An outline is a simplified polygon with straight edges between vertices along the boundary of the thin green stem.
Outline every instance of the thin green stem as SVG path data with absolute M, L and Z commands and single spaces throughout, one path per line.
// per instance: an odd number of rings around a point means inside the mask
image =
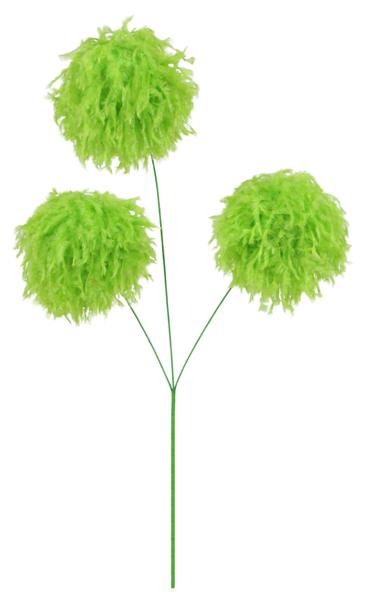
M 151 159 L 155 181 L 160 232 L 161 248 L 163 268 L 165 297 L 167 324 L 169 344 L 171 372 L 171 462 L 171 550 L 171 588 L 175 588 L 175 415 L 176 393 L 174 384 L 175 380 L 172 336 L 170 314 L 168 291 L 167 275 L 164 240 L 163 227 L 160 200 L 159 188 L 155 162 L 151 155 Z
M 165 377 L 170 388 L 172 390 L 172 386 L 157 352 L 152 342 L 141 321 L 134 309 L 128 300 L 125 299 L 129 307 L 137 321 L 143 332 L 151 347 Z
M 171 394 L 171 588 L 175 588 L 175 419 L 176 397 L 176 389 L 172 387 Z
M 176 389 L 179 381 L 187 364 L 203 335 L 211 322 L 219 309 L 229 294 L 232 288 L 230 287 L 225 294 L 206 323 L 192 348 L 187 357 L 180 371 L 175 384 L 174 385 L 174 389 Z
M 151 155 L 151 159 L 155 181 L 159 222 L 164 282 L 166 313 L 170 355 L 171 381 L 168 376 L 157 352 L 139 317 L 128 300 L 126 301 L 151 347 L 162 371 L 169 386 L 171 391 L 171 463 L 170 467 L 171 471 L 171 532 L 170 536 L 171 544 L 171 588 L 175 588 L 175 421 L 176 399 L 176 392 L 177 386 L 185 368 L 200 340 L 217 312 L 232 289 L 229 288 L 206 323 L 186 359 L 175 382 L 172 335 L 170 314 L 166 264 L 164 240 L 159 188 L 155 162 Z
M 168 332 L 170 353 L 171 377 L 172 387 L 174 387 L 174 383 L 175 379 L 174 374 L 173 346 L 172 341 L 172 337 L 170 315 L 168 292 L 167 275 L 165 253 L 163 230 L 162 218 L 160 200 L 158 181 L 156 170 L 155 161 L 151 155 L 151 159 L 155 182 L 159 220 L 160 232 L 161 246 L 163 266 L 164 281 L 165 295 L 166 311 Z

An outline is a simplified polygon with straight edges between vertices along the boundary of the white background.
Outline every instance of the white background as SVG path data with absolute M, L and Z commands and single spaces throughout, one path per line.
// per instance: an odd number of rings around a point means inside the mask
M 366 600 L 368 547 L 367 268 L 367 64 L 368 48 L 366 2 L 264 0 L 218 3 L 147 1 L 15 1 L 2 7 L 1 177 L 0 258 L 1 262 L 0 541 L 0 600 L 159 600 L 174 596 L 179 600 L 228 599 L 271 600 Z M 198 134 L 181 142 L 176 153 L 158 164 L 166 238 L 176 366 L 180 367 L 198 332 L 230 283 L 214 266 L 209 216 L 221 211 L 220 199 L 253 174 L 287 168 L 310 171 L 325 190 L 340 198 L 350 224 L 350 265 L 334 286 L 323 286 L 323 298 L 313 303 L 305 299 L 292 317 L 277 309 L 270 317 L 236 290 L 232 292 L 197 349 L 178 389 L 177 422 L 177 590 L 169 590 L 169 392 L 151 352 L 128 309 L 117 308 L 88 325 L 75 327 L 62 320 L 47 319 L 41 307 L 22 299 L 23 281 L 14 250 L 14 226 L 24 222 L 52 190 L 86 189 L 110 191 L 123 197 L 140 196 L 150 218 L 157 222 L 152 171 L 114 175 L 81 165 L 53 122 L 52 104 L 46 99 L 46 87 L 64 65 L 58 57 L 105 24 L 117 29 L 128 15 L 135 15 L 133 26 L 149 26 L 197 59 L 193 69 L 201 90 L 191 120 Z M 168 364 L 161 269 L 153 267 L 154 282 L 146 284 L 137 310 Z

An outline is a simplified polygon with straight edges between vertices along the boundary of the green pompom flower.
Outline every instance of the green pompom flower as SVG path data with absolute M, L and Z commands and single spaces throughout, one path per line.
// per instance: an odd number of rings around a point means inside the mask
M 59 87 L 53 86 L 50 96 L 54 104 L 55 119 L 66 139 L 72 141 L 77 155 L 83 163 L 91 157 L 97 167 L 111 168 L 112 163 L 117 157 L 117 168 L 128 172 L 131 167 L 138 168 L 141 161 L 145 167 L 151 154 L 156 159 L 160 159 L 176 148 L 176 143 L 184 135 L 194 133 L 188 121 L 198 89 L 192 78 L 192 71 L 181 66 L 181 60 L 192 63 L 194 59 L 186 59 L 184 51 L 178 51 L 171 46 L 170 41 L 158 39 L 149 27 L 128 31 L 128 18 L 120 29 L 113 31 L 106 27 L 99 30 L 99 37 L 85 39 L 77 49 L 65 55 L 71 62 L 51 84 L 60 83 Z
M 343 211 L 336 198 L 324 192 L 312 176 L 305 172 L 293 172 L 289 170 L 284 170 L 271 174 L 262 174 L 242 183 L 232 195 L 223 199 L 225 207 L 221 215 L 213 217 L 213 238 L 217 243 L 216 261 L 218 268 L 232 275 L 231 285 L 246 289 L 252 300 L 256 294 L 260 294 L 260 309 L 271 311 L 275 305 L 282 304 L 284 309 L 292 311 L 304 293 L 312 299 L 321 295 L 319 282 L 324 281 L 334 282 L 334 277 L 344 272 L 348 247 L 347 238 L 348 228 Z
M 17 229 L 17 240 L 16 247 L 23 256 L 23 277 L 26 283 L 24 297 L 34 297 L 51 315 L 70 318 L 77 323 L 88 320 L 94 315 L 107 312 L 122 297 L 131 302 L 136 300 L 140 292 L 139 280 L 151 278 L 146 267 L 156 259 L 153 243 L 146 231 L 154 227 L 144 215 L 143 209 L 136 204 L 136 199 L 121 200 L 109 193 L 89 192 L 65 192 L 60 194 L 53 190 L 46 202 L 39 206 L 29 220 Z

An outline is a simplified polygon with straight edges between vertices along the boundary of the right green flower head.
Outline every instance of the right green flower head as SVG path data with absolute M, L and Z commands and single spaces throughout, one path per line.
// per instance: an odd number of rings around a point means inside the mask
M 52 83 L 50 97 L 53 102 L 55 119 L 66 139 L 73 142 L 76 154 L 83 163 L 90 157 L 97 167 L 110 169 L 113 164 L 127 172 L 133 167 L 138 168 L 141 162 L 146 167 L 151 154 L 156 160 L 165 157 L 176 145 L 183 135 L 194 133 L 188 122 L 198 88 L 192 79 L 192 70 L 182 67 L 182 60 L 192 64 L 193 59 L 186 59 L 185 52 L 174 49 L 168 40 L 159 39 L 150 28 L 128 30 L 128 18 L 116 32 L 106 27 L 99 30 L 99 36 L 82 41 L 79 47 L 63 57 L 70 59 L 70 63 Z
M 271 312 L 274 306 L 281 304 L 284 309 L 292 311 L 304 292 L 312 300 L 321 295 L 319 284 L 322 280 L 334 283 L 334 277 L 344 273 L 349 246 L 347 241 L 348 227 L 343 210 L 336 198 L 324 192 L 312 176 L 305 172 L 294 172 L 290 170 L 284 170 L 271 174 L 262 174 L 244 182 L 230 196 L 223 199 L 225 206 L 222 214 L 213 217 L 213 240 L 217 241 L 216 261 L 218 268 L 233 276 L 231 284 L 247 291 L 252 300 L 256 295 L 260 295 L 260 309 Z

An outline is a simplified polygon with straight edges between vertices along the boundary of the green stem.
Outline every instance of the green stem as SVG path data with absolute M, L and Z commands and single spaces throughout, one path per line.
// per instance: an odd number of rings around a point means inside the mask
M 175 390 L 186 366 L 193 353 L 199 342 L 212 320 L 223 303 L 229 294 L 232 288 L 230 287 L 225 294 L 206 323 L 192 348 L 187 357 L 180 371 L 174 386 Z
M 175 588 L 175 543 L 176 539 L 175 534 L 175 420 L 176 398 L 176 390 L 178 383 L 187 364 L 201 338 L 220 307 L 232 289 L 230 287 L 214 311 L 201 332 L 183 365 L 183 366 L 175 383 L 172 335 L 170 315 L 165 250 L 159 188 L 155 162 L 151 155 L 151 159 L 155 181 L 160 234 L 164 281 L 165 298 L 167 325 L 170 355 L 171 377 L 171 384 L 154 347 L 132 307 L 130 307 L 137 319 L 152 348 L 171 389 L 171 533 L 170 537 L 171 541 L 171 588 Z
M 151 157 L 152 165 L 154 174 L 156 190 L 157 202 L 159 219 L 160 233 L 163 267 L 164 281 L 165 295 L 166 311 L 168 332 L 169 342 L 170 356 L 171 372 L 171 377 L 172 387 L 174 387 L 174 370 L 173 349 L 171 327 L 170 314 L 168 292 L 167 276 L 165 254 L 162 219 L 159 190 L 158 181 L 156 170 L 155 162 L 152 156 Z
M 151 340 L 142 323 L 137 314 L 130 303 L 126 298 L 125 300 L 126 302 L 133 314 L 142 330 L 152 349 L 164 375 L 171 390 L 172 387 L 169 379 L 157 352 Z
M 171 394 L 171 588 L 175 588 L 175 419 L 176 397 L 176 389 L 172 387 Z
M 141 321 L 129 301 L 125 299 L 128 305 L 152 349 L 160 367 L 171 390 L 171 493 L 171 531 L 170 535 L 171 545 L 171 588 L 175 588 L 175 486 L 175 420 L 176 398 L 176 390 L 180 379 L 187 364 L 203 335 L 217 312 L 229 294 L 232 288 L 229 288 L 206 323 L 186 359 L 175 382 L 172 334 L 170 316 L 166 265 L 162 218 L 160 200 L 158 181 L 155 163 L 153 157 L 151 157 L 156 189 L 162 257 L 164 282 L 166 313 L 168 335 L 170 355 L 171 382 L 155 348 Z
M 175 588 L 175 406 L 176 394 L 174 368 L 173 350 L 171 326 L 167 278 L 163 228 L 158 181 L 155 162 L 152 156 L 151 158 L 154 176 L 155 181 L 159 222 L 161 246 L 163 269 L 165 295 L 166 313 L 170 355 L 171 375 L 171 464 L 171 588 Z

